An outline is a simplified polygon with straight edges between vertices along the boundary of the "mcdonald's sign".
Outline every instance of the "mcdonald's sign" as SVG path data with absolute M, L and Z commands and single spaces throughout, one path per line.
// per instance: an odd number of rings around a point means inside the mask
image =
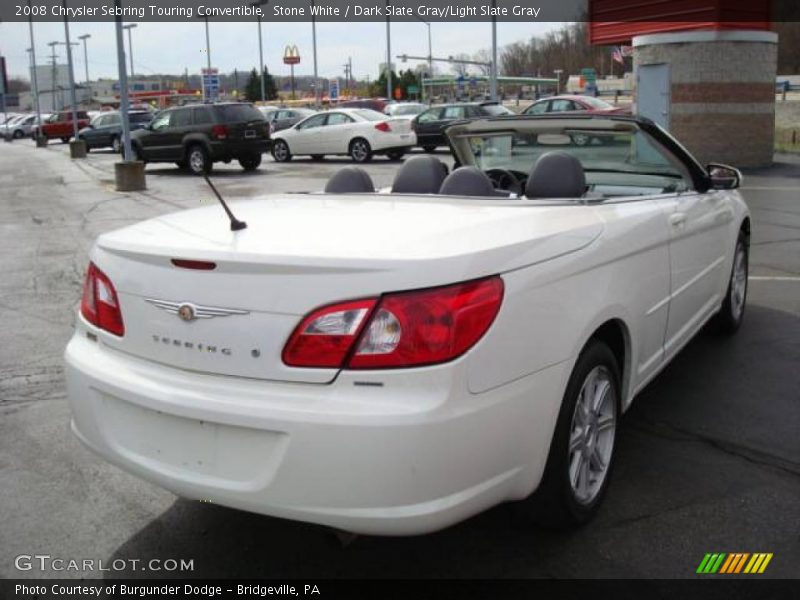
M 283 60 L 284 64 L 292 65 L 300 63 L 300 56 L 299 51 L 296 45 L 287 45 L 284 51 Z

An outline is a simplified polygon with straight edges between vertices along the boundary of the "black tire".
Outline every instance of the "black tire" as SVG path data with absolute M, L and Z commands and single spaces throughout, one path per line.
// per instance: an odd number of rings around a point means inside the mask
M 257 169 L 261 163 L 262 159 L 261 154 L 252 154 L 254 155 L 239 158 L 238 161 L 243 170 L 248 171 L 253 171 Z
M 325 155 L 319 154 L 314 154 L 310 156 L 312 160 L 318 162 L 323 161 L 325 157 Z
M 213 164 L 207 152 L 203 146 L 199 144 L 192 144 L 186 150 L 186 160 L 189 170 L 192 174 L 199 175 L 207 174 L 211 172 Z
M 274 141 L 271 151 L 273 158 L 276 162 L 288 162 L 293 158 L 288 145 L 283 139 L 279 139 Z
M 12 137 L 14 138 L 12 139 L 21 139 L 24 135 L 23 131 L 21 130 L 15 130 Z
M 437 146 L 433 145 L 425 145 L 424 144 L 423 149 L 426 153 L 432 153 L 436 150 Z
M 364 163 L 368 162 L 372 159 L 373 153 L 369 142 L 363 138 L 356 138 L 350 141 L 348 153 L 353 161 L 357 163 Z
M 548 529 L 569 529 L 585 524 L 597 513 L 608 487 L 614 462 L 614 444 L 619 424 L 620 408 L 620 378 L 618 365 L 612 352 L 604 342 L 592 339 L 585 347 L 578 359 L 568 382 L 563 399 L 543 476 L 538 489 L 518 506 L 525 517 Z M 596 373 L 607 381 L 607 391 L 613 395 L 602 402 L 613 415 L 603 414 L 602 423 L 611 418 L 612 428 L 598 428 L 594 425 L 586 425 L 576 441 L 581 447 L 570 451 L 570 439 L 575 428 L 581 429 L 580 420 L 588 416 L 579 417 L 576 409 L 583 388 L 591 373 Z M 577 465 L 587 464 L 587 478 L 591 476 L 592 460 L 586 459 L 586 452 L 594 458 L 594 450 L 600 432 L 604 434 L 603 448 L 610 437 L 610 453 L 600 482 L 588 497 L 581 500 L 571 481 L 572 453 L 580 454 L 583 460 Z
M 749 247 L 747 235 L 744 231 L 740 231 L 737 238 L 731 272 L 725 298 L 719 311 L 710 321 L 711 329 L 717 333 L 725 335 L 731 335 L 737 332 L 743 320 L 746 306 L 749 266 Z
M 69 143 L 70 139 L 70 137 L 61 137 L 61 139 L 62 143 L 66 144 Z
M 388 151 L 386 154 L 389 160 L 397 161 L 402 159 L 405 154 L 405 150 L 391 150 L 393 151 Z
M 121 141 L 119 137 L 115 135 L 116 136 L 112 136 L 110 142 L 112 150 L 115 154 L 122 151 L 122 145 Z

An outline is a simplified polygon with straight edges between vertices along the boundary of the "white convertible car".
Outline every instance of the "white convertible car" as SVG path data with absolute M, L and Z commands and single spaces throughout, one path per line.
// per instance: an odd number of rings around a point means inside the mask
M 376 191 L 366 172 L 355 166 L 342 168 L 329 182 L 325 192 L 270 196 L 236 203 L 230 208 L 250 226 L 229 227 L 220 206 L 209 206 L 160 217 L 100 236 L 93 248 L 74 336 L 66 349 L 68 395 L 72 410 L 72 430 L 88 447 L 121 468 L 187 498 L 364 533 L 405 535 L 438 530 L 502 502 L 517 501 L 524 516 L 562 527 L 583 523 L 597 511 L 609 483 L 620 417 L 638 393 L 710 319 L 717 330 L 733 333 L 742 321 L 747 288 L 750 217 L 738 192 L 739 172 L 723 165 L 700 166 L 675 140 L 652 123 L 629 117 L 495 117 L 453 124 L 447 131 L 459 167 L 450 173 L 434 156 L 416 156 L 399 167 L 392 189 Z M 570 143 L 574 133 L 587 133 L 603 142 L 581 148 Z
M 321 160 L 327 155 L 349 155 L 354 162 L 361 163 L 370 161 L 374 154 L 384 154 L 392 160 L 398 160 L 416 144 L 416 136 L 411 127 L 409 118 L 388 116 L 373 110 L 362 108 L 343 108 L 315 114 L 291 127 L 272 134 L 272 155 L 277 162 L 287 162 L 297 155 L 309 155 L 316 160 Z

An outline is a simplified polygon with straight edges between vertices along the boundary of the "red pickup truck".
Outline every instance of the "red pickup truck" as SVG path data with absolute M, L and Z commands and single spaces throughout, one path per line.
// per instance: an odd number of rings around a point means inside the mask
M 59 138 L 66 144 L 74 135 L 72 111 L 63 111 L 54 114 L 41 125 L 41 135 L 48 139 L 55 139 Z M 79 130 L 88 126 L 90 119 L 86 111 L 77 111 L 77 129 Z

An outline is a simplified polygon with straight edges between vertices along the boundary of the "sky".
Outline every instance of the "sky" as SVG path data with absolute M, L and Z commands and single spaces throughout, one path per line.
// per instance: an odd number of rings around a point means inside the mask
M 197 74 L 206 63 L 204 22 L 192 23 L 139 23 L 132 32 L 134 67 L 137 78 L 156 73 L 182 74 L 185 69 Z M 377 77 L 379 63 L 385 63 L 386 45 L 386 22 L 356 23 L 317 23 L 318 68 L 320 77 L 343 76 L 343 65 L 351 56 L 355 78 Z M 258 47 L 257 26 L 254 22 L 210 23 L 210 34 L 212 65 L 222 72 L 251 69 L 258 66 Z M 274 75 L 289 75 L 289 66 L 282 64 L 283 49 L 288 44 L 297 44 L 302 62 L 294 68 L 296 75 L 313 75 L 312 28 L 310 23 L 266 23 L 262 24 L 265 64 Z M 462 53 L 471 54 L 491 46 L 491 23 L 435 23 L 431 24 L 434 57 L 445 57 Z M 77 36 L 88 33 L 89 79 L 103 77 L 117 79 L 115 31 L 112 23 L 70 23 L 70 41 L 79 41 Z M 9 77 L 28 77 L 28 56 L 26 50 L 30 46 L 28 23 L 0 22 L 0 54 L 6 55 Z M 427 26 L 420 22 L 391 23 L 392 55 L 405 54 L 426 56 L 428 52 Z M 539 23 L 498 23 L 498 47 L 561 27 L 560 23 L 543 22 Z M 37 62 L 46 65 L 51 51 L 48 42 L 65 40 L 63 23 L 36 23 L 34 27 Z M 73 48 L 76 81 L 85 80 L 83 46 Z M 65 46 L 58 46 L 59 63 L 67 63 Z M 417 64 L 409 60 L 407 65 L 393 58 L 399 70 Z

